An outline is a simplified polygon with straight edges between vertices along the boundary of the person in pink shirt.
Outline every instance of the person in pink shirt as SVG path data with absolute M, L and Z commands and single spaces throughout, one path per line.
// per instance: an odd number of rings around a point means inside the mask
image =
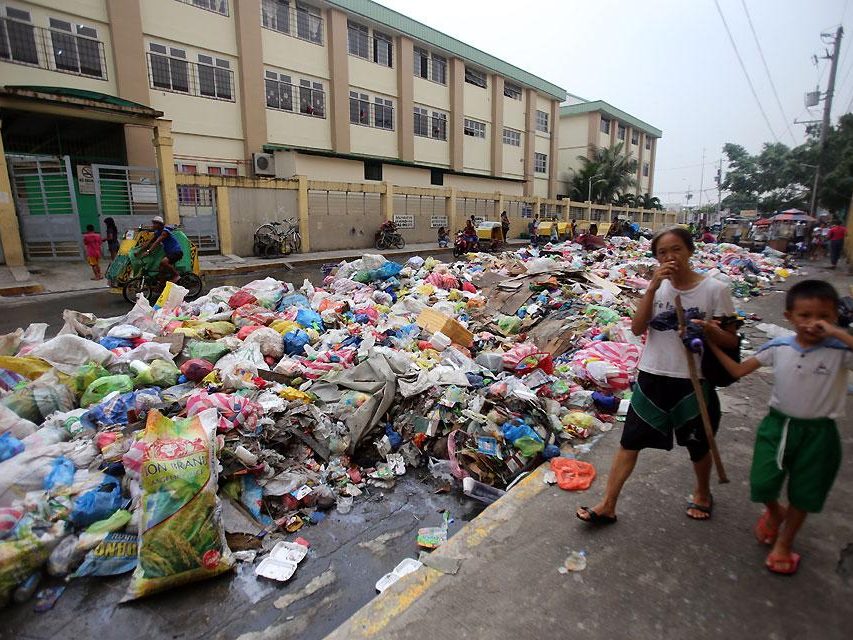
M 104 240 L 99 233 L 95 231 L 94 226 L 90 224 L 87 227 L 87 231 L 83 235 L 83 241 L 85 249 L 87 263 L 90 265 L 93 271 L 93 276 L 92 280 L 99 280 L 103 278 L 99 263 L 101 251 L 101 246 Z
M 830 249 L 831 269 L 835 269 L 842 254 L 847 229 L 838 218 L 833 218 L 833 225 L 829 230 L 827 237 Z

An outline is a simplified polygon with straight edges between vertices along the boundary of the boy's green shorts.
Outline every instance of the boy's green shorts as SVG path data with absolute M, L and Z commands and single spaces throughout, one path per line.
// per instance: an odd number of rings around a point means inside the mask
M 833 483 L 841 463 L 841 441 L 835 421 L 827 418 L 815 419 L 804 419 L 792 418 L 772 408 L 758 427 L 750 476 L 752 501 L 762 503 L 777 501 L 787 474 L 789 503 L 796 508 L 808 512 L 820 512 Z M 780 469 L 779 457 L 783 436 L 785 440 Z

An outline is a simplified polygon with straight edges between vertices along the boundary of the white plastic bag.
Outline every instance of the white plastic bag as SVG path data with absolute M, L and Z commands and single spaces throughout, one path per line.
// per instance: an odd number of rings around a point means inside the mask
M 13 411 L 4 405 L 0 403 L 0 434 L 8 432 L 14 437 L 21 440 L 36 432 L 38 426 L 31 421 L 21 418 Z
M 0 356 L 14 356 L 19 350 L 24 331 L 19 328 L 13 332 L 0 336 Z
M 261 327 L 251 333 L 243 342 L 244 345 L 254 344 L 258 344 L 262 355 L 278 359 L 282 358 L 283 352 L 283 342 L 281 334 L 274 330 L 268 327 Z
M 45 339 L 45 334 L 48 327 L 47 323 L 31 323 L 23 333 L 17 355 L 25 355 L 35 347 L 42 344 Z
M 114 354 L 99 344 L 76 335 L 66 334 L 57 336 L 33 348 L 28 355 L 41 358 L 49 363 L 57 370 L 68 375 L 73 375 L 82 365 L 93 362 L 106 366 L 112 362 Z
M 170 352 L 170 346 L 168 343 L 146 342 L 114 359 L 114 364 L 128 364 L 134 360 L 139 360 L 145 362 L 151 362 L 156 359 L 173 360 L 173 357 Z

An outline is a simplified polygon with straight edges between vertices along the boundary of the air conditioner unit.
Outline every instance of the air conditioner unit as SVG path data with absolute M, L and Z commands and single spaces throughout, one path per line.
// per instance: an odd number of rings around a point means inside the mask
M 275 176 L 275 168 L 274 155 L 266 153 L 254 153 L 252 157 L 254 173 L 257 176 Z

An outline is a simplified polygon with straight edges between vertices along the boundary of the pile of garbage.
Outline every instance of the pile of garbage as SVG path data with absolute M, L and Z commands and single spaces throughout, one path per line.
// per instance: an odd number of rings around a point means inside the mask
M 416 257 L 401 265 L 374 254 L 338 265 L 317 288 L 306 280 L 300 288 L 268 277 L 241 287 L 220 287 L 190 303 L 180 286 L 169 284 L 153 307 L 142 296 L 124 317 L 105 318 L 65 310 L 63 330 L 49 340 L 43 323 L 0 337 L 0 602 L 27 600 L 45 574 L 66 579 L 132 573 L 126 600 L 226 572 L 238 561 L 255 562 L 257 575 L 287 580 L 304 556 L 305 539 L 284 540 L 304 527 L 320 523 L 331 508 L 345 515 L 370 488 L 389 489 L 410 469 L 425 468 L 438 484 L 463 488 L 469 496 L 489 502 L 544 459 L 568 455 L 595 434 L 608 431 L 625 411 L 643 342 L 631 334 L 629 316 L 655 265 L 647 242 L 617 238 L 605 248 L 589 252 L 569 243 L 496 255 L 474 254 L 453 265 Z M 731 244 L 699 247 L 696 264 L 747 296 L 786 276 L 781 259 L 746 253 Z M 423 548 L 438 546 L 435 532 L 425 532 Z M 58 597 L 60 586 L 42 598 Z

